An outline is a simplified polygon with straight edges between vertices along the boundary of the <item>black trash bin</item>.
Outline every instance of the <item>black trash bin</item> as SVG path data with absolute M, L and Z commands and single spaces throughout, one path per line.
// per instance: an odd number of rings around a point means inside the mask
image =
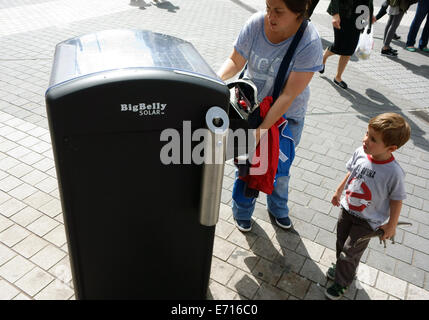
M 59 185 L 75 291 L 77 299 L 205 299 L 207 293 L 223 170 L 223 164 L 207 165 L 190 161 L 188 152 L 202 141 L 188 141 L 194 131 L 212 125 L 223 130 L 228 127 L 227 119 L 229 91 L 191 44 L 178 38 L 142 30 L 108 30 L 78 37 L 57 44 L 50 84 L 46 94 L 46 104 Z M 173 147 L 165 153 L 181 163 L 164 164 L 160 153 L 168 144 Z M 176 135 L 161 135 L 167 129 L 178 133 L 179 140 L 173 141 Z M 178 149 L 181 153 L 173 155 Z

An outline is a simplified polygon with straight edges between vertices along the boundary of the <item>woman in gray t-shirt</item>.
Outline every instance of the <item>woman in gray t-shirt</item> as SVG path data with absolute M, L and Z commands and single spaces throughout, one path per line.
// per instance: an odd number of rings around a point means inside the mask
M 258 90 L 258 100 L 262 101 L 264 97 L 272 95 L 275 78 L 282 60 L 294 36 L 306 16 L 309 0 L 266 0 L 266 12 L 255 13 L 246 23 L 234 44 L 234 48 L 230 56 L 224 63 L 218 73 L 222 81 L 234 77 L 247 64 L 245 76 L 254 82 Z M 304 124 L 304 119 L 309 97 L 309 85 L 314 73 L 322 69 L 323 50 L 319 35 L 314 25 L 310 22 L 307 27 L 292 59 L 286 75 L 287 82 L 278 98 L 271 107 L 260 126 L 256 130 L 257 142 L 262 132 L 270 128 L 282 117 L 288 120 L 288 125 L 296 146 L 299 142 Z M 291 223 L 288 215 L 289 211 L 287 206 L 289 175 L 276 178 L 273 194 L 267 196 L 268 211 L 274 216 L 278 225 L 283 228 L 290 228 Z M 246 198 L 243 193 L 243 181 L 236 179 L 233 192 L 232 208 L 237 227 L 243 232 L 251 230 L 251 221 L 256 199 Z

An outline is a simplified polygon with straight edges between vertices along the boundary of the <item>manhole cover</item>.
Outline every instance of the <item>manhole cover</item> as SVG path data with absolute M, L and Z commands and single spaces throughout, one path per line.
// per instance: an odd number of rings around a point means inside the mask
M 414 110 L 409 112 L 414 115 L 428 123 L 429 123 L 429 112 L 426 110 Z

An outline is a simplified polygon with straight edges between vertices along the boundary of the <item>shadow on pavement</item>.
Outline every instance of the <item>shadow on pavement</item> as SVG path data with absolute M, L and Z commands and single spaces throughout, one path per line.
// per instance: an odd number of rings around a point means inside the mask
M 139 7 L 139 9 L 144 10 L 152 5 L 153 5 L 160 9 L 164 9 L 170 12 L 176 13 L 179 8 L 180 10 L 180 7 L 173 4 L 169 1 L 165 0 L 151 0 L 153 1 L 145 0 L 130 0 L 130 1 L 129 5 L 132 6 Z
M 345 90 L 339 87 L 325 76 L 319 77 L 330 83 L 331 86 L 343 97 L 352 103 L 351 107 L 363 115 L 358 117 L 363 121 L 367 122 L 377 114 L 388 112 L 394 112 L 403 116 L 409 124 L 411 128 L 411 140 L 417 145 L 425 151 L 429 151 L 429 141 L 424 136 L 425 132 L 398 107 L 384 95 L 377 91 L 370 88 L 366 89 L 366 94 L 369 98 L 349 88 Z
M 160 9 L 163 9 L 168 11 L 169 12 L 176 13 L 180 8 L 180 7 L 173 4 L 169 1 L 159 0 L 153 0 L 153 4 Z
M 145 9 L 146 7 L 150 7 L 151 5 L 150 3 L 146 3 L 146 1 L 144 0 L 130 0 L 130 1 L 129 5 L 132 6 L 139 7 L 139 9 Z
M 251 232 L 244 235 L 251 249 L 257 257 L 248 257 L 244 258 L 244 262 L 255 278 L 252 278 L 247 275 L 243 276 L 235 285 L 236 289 L 243 298 L 250 298 L 256 300 L 262 299 L 277 300 L 284 300 L 288 298 L 303 300 L 326 300 L 324 293 L 325 289 L 333 283 L 332 281 L 327 279 L 325 274 L 327 269 L 322 271 L 319 266 L 313 260 L 304 243 L 310 240 L 304 240 L 294 228 L 287 230 L 275 227 L 275 236 L 280 248 L 275 246 L 261 226 L 254 220 Z M 353 299 L 356 294 L 356 286 L 354 282 L 345 296 L 348 299 Z M 359 295 L 359 299 L 370 299 L 364 290 L 360 290 Z M 319 260 L 323 252 L 313 253 Z M 275 219 L 269 216 L 272 224 L 275 225 Z M 254 235 L 258 236 L 256 242 Z
M 425 79 L 429 79 L 429 65 L 422 65 L 418 66 L 407 61 L 403 60 L 398 57 L 385 57 L 387 58 L 394 62 L 398 63 L 405 67 L 406 69 L 411 71 L 415 74 L 427 78 Z

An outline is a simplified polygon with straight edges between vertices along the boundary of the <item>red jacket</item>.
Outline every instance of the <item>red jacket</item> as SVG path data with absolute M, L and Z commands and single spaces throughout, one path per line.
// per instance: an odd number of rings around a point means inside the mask
M 261 191 L 267 194 L 271 194 L 274 188 L 273 183 L 277 170 L 279 158 L 279 131 L 278 127 L 286 121 L 282 116 L 269 130 L 266 138 L 262 138 L 256 149 L 253 157 L 249 175 L 239 178 L 247 183 L 247 187 Z M 265 118 L 273 102 L 273 98 L 270 96 L 264 98 L 259 107 L 261 118 Z M 268 155 L 266 160 L 266 156 L 259 159 L 261 151 L 263 155 Z M 268 143 L 264 143 L 267 139 L 268 137 Z

